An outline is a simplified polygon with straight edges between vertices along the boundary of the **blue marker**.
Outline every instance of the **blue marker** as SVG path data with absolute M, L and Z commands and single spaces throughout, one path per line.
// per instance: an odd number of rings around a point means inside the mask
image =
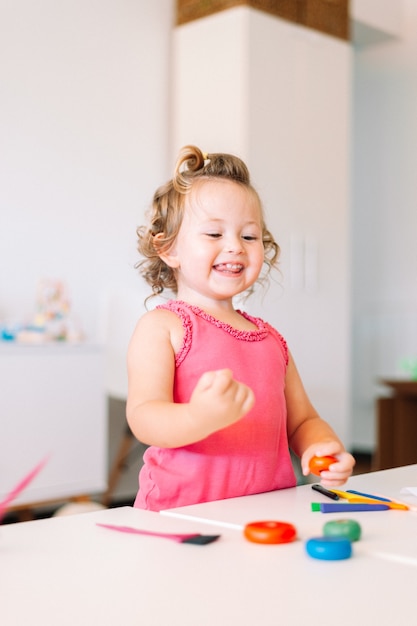
M 312 511 L 319 511 L 323 513 L 343 512 L 376 511 L 383 511 L 391 509 L 387 504 L 347 503 L 334 503 L 312 503 L 311 506 Z
M 390 499 L 377 496 L 370 494 L 368 494 L 353 490 L 347 490 L 347 493 L 349 493 L 368 498 L 381 501 L 384 502 L 391 502 L 391 500 Z

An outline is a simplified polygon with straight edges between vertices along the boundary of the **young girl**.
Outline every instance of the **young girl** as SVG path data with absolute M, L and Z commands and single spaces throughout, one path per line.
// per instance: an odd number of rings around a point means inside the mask
M 288 447 L 301 457 L 303 475 L 309 474 L 309 460 L 315 455 L 336 455 L 337 461 L 321 476 L 323 484 L 336 486 L 344 483 L 352 472 L 354 461 L 328 424 L 320 418 L 310 402 L 284 338 L 267 323 L 234 308 L 233 297 L 252 290 L 256 282 L 265 279 L 261 269 L 270 270 L 277 262 L 279 247 L 266 227 L 260 200 L 251 184 L 247 167 L 239 158 L 226 154 L 204 154 L 195 146 L 187 146 L 180 151 L 173 179 L 156 191 L 148 225 L 138 229 L 139 251 L 144 258 L 137 266 L 156 295 L 169 288 L 177 297 L 147 313 L 138 321 L 128 351 L 128 379 L 127 420 L 134 435 L 142 442 L 148 444 L 139 478 L 139 491 L 135 501 L 135 507 L 158 510 L 296 486 L 296 481 Z

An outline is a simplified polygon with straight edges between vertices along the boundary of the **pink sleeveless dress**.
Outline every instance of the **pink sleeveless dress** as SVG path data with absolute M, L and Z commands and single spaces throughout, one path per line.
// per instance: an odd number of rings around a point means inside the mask
M 235 497 L 295 486 L 296 481 L 288 446 L 286 410 L 284 391 L 288 352 L 285 340 L 272 326 L 243 312 L 240 314 L 256 325 L 257 330 L 241 331 L 219 321 L 195 306 L 174 300 L 158 307 L 171 311 L 180 317 L 184 330 L 183 347 L 177 355 L 174 385 L 174 402 L 187 403 L 196 384 L 205 371 L 230 368 L 235 378 L 251 387 L 255 394 L 255 406 L 240 421 L 212 434 L 202 441 L 179 448 L 167 448 L 149 447 L 144 454 L 144 464 L 139 475 L 139 490 L 133 506 L 156 511 L 209 501 Z

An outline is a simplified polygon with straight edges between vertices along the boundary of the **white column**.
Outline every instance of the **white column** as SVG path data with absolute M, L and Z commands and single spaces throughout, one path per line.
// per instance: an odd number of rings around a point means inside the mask
M 270 321 L 286 337 L 313 402 L 349 446 L 350 434 L 349 395 L 350 379 L 349 164 L 351 50 L 349 43 L 247 7 L 237 7 L 176 27 L 174 35 L 172 158 L 183 144 L 195 143 L 205 151 L 223 151 L 237 153 L 248 163 L 254 183 L 264 202 L 269 226 L 282 248 L 281 267 L 282 275 L 275 275 L 268 293 L 248 301 L 246 308 Z

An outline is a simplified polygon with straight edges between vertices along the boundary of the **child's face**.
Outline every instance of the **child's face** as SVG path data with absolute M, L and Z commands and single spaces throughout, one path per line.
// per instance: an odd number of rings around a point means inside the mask
M 178 236 L 168 256 L 168 264 L 177 269 L 178 298 L 198 301 L 201 297 L 216 300 L 228 300 L 252 286 L 259 276 L 264 260 L 264 248 L 262 240 L 262 232 L 261 211 L 258 200 L 251 191 L 236 183 L 224 180 L 212 180 L 195 184 L 190 194 L 186 197 L 184 215 Z

